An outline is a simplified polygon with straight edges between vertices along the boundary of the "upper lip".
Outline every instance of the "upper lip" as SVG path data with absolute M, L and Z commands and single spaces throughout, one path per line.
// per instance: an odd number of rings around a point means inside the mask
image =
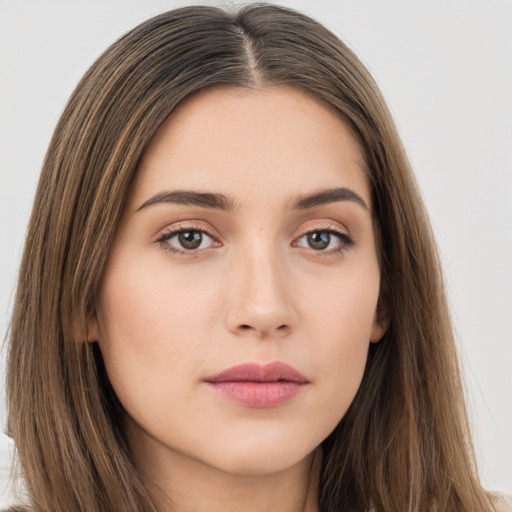
M 229 368 L 217 374 L 205 379 L 206 382 L 215 383 L 239 381 L 254 382 L 267 382 L 288 381 L 300 383 L 307 383 L 308 379 L 297 370 L 288 364 L 281 362 L 274 362 L 266 364 L 252 362 L 237 365 Z

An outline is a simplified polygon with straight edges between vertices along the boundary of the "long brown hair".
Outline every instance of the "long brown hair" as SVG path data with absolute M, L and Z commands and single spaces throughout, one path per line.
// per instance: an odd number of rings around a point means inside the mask
M 456 511 L 493 511 L 490 499 L 482 489 L 475 468 L 455 348 L 437 252 L 425 210 L 390 114 L 373 79 L 352 51 L 321 25 L 296 11 L 259 3 L 232 13 L 214 7 L 188 7 L 168 12 L 142 23 L 115 43 L 94 63 L 76 88 L 56 128 L 45 159 L 31 217 L 20 273 L 11 327 L 8 366 L 8 428 L 15 442 L 32 509 L 37 511 L 148 512 L 157 510 L 151 499 L 151 486 L 133 463 L 123 430 L 123 411 L 109 384 L 97 344 L 86 343 L 88 319 L 94 314 L 104 270 L 139 159 L 159 126 L 185 98 L 202 89 L 216 87 L 294 86 L 327 105 L 344 119 L 361 147 L 372 192 L 382 276 L 380 304 L 392 321 L 382 341 L 371 345 L 363 382 L 350 408 L 332 434 L 323 443 L 324 453 L 319 494 L 323 512 L 373 510 L 381 512 Z

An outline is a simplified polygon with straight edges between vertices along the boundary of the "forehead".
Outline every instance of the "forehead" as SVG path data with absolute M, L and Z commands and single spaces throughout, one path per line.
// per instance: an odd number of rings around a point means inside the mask
M 347 187 L 356 189 L 369 206 L 370 195 L 363 167 L 363 158 L 358 145 L 342 118 L 318 101 L 295 89 L 273 87 L 257 90 L 242 88 L 208 90 L 195 95 L 180 105 L 160 128 L 152 139 L 141 160 L 133 189 L 132 200 L 139 202 L 153 194 L 170 189 L 191 189 L 208 192 L 220 192 L 237 198 L 242 202 L 257 198 L 284 200 L 285 196 L 308 193 L 316 189 Z

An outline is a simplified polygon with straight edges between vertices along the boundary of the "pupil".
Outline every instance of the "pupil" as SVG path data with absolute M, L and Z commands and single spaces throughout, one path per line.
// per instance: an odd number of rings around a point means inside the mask
M 327 248 L 330 242 L 330 234 L 324 231 L 309 233 L 307 236 L 308 243 L 310 247 L 317 250 L 321 250 Z
M 189 231 L 185 232 L 179 232 L 178 237 L 179 242 L 183 248 L 190 250 L 196 249 L 201 245 L 202 239 L 202 234 L 197 231 Z

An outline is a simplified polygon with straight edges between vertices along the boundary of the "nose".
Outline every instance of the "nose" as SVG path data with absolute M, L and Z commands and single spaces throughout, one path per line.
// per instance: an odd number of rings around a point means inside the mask
M 262 338 L 281 337 L 288 335 L 296 326 L 298 318 L 294 307 L 292 287 L 284 265 L 280 260 L 279 256 L 268 251 L 260 251 L 241 259 L 232 270 L 229 286 L 231 288 L 229 308 L 226 315 L 226 325 L 228 330 L 239 336 L 249 336 Z

